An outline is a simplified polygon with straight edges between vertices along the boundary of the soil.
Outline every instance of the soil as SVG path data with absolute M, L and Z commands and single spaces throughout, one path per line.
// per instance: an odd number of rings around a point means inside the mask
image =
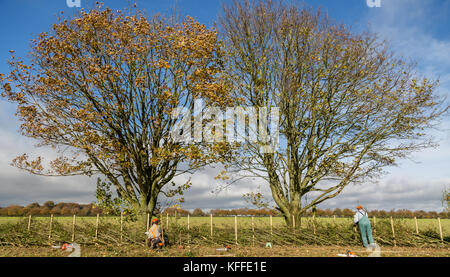
M 348 249 L 360 257 L 367 257 L 370 253 L 366 251 L 363 247 L 352 248 L 336 246 L 304 246 L 300 247 L 286 246 L 273 246 L 273 248 L 257 247 L 244 247 L 237 245 L 232 245 L 230 251 L 218 251 L 215 249 L 224 247 L 186 246 L 173 246 L 160 250 L 151 250 L 142 246 L 95 245 L 85 246 L 81 245 L 81 256 L 84 257 L 214 257 L 218 256 L 229 257 L 337 257 L 338 254 L 346 254 Z M 50 246 L 32 246 L 28 247 L 6 246 L 0 247 L 0 257 L 65 257 L 71 254 L 60 249 L 54 249 Z M 381 247 L 380 257 L 450 257 L 450 247 L 434 248 L 394 247 Z

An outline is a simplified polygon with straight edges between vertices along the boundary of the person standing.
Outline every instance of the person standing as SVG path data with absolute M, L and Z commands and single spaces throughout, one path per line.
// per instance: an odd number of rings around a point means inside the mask
M 364 247 L 372 246 L 374 245 L 374 241 L 372 235 L 372 231 L 370 221 L 368 217 L 367 211 L 360 205 L 356 207 L 356 212 L 354 216 L 354 225 L 358 224 L 362 239 Z

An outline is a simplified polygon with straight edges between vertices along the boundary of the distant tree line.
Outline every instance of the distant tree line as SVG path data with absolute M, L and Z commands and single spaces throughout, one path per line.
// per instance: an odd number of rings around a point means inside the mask
M 427 211 L 419 210 L 413 211 L 405 209 L 400 209 L 396 210 L 392 210 L 388 211 L 384 210 L 368 210 L 369 216 L 375 216 L 378 218 L 383 218 L 392 216 L 394 218 L 411 218 L 415 217 L 420 218 L 435 218 L 439 217 L 442 218 L 450 218 L 450 213 L 446 212 Z M 354 215 L 355 211 L 347 208 L 343 209 L 335 208 L 337 209 L 317 209 L 315 215 L 319 217 L 331 217 L 334 215 L 337 217 L 349 217 Z M 308 210 L 306 214 L 307 216 L 311 216 L 313 214 L 311 210 Z
M 250 209 L 246 208 L 232 209 L 213 209 L 208 212 L 203 211 L 198 208 L 194 209 L 192 212 L 178 208 L 167 208 L 161 213 L 172 215 L 186 216 L 189 214 L 192 216 L 208 216 L 212 214 L 215 216 L 270 216 L 282 216 L 276 209 Z M 370 216 L 375 216 L 379 218 L 383 218 L 392 216 L 394 218 L 411 218 L 415 217 L 420 218 L 450 218 L 450 213 L 448 212 L 425 211 L 421 210 L 416 211 L 412 211 L 405 209 L 400 209 L 398 210 L 393 210 L 389 211 L 381 210 L 372 210 L 368 211 Z M 315 209 L 315 217 L 352 217 L 356 211 L 347 208 L 343 209 L 335 208 L 337 209 Z M 314 214 L 312 210 L 308 210 L 302 216 L 311 216 Z
M 232 216 L 236 215 L 245 216 L 270 216 L 268 215 L 279 216 L 279 211 L 272 209 L 250 209 L 246 208 L 232 209 L 226 210 L 228 209 L 212 209 L 208 212 L 202 211 L 201 209 L 197 208 L 190 212 L 186 210 L 178 208 L 168 208 L 163 210 L 163 214 L 186 216 L 188 215 L 195 216 L 209 216 L 211 213 L 215 216 Z
M 43 204 L 39 206 L 39 203 L 32 203 L 26 206 L 12 205 L 0 209 L 0 216 L 17 216 L 34 215 L 38 216 L 40 215 L 44 216 L 52 214 L 55 215 L 71 215 L 75 214 L 81 216 L 87 216 L 99 214 L 102 214 L 102 210 L 93 204 L 89 204 L 67 203 L 61 202 L 56 204 L 52 201 L 48 201 Z
M 41 205 L 38 203 L 32 203 L 26 206 L 12 205 L 0 209 L 0 216 L 17 216 L 38 215 L 46 216 L 51 214 L 56 215 L 71 215 L 75 214 L 79 216 L 93 216 L 97 214 L 103 214 L 102 209 L 92 204 L 67 203 L 61 202 L 56 204 L 52 201 L 48 201 Z M 179 208 L 167 208 L 162 211 L 163 215 L 169 214 L 171 216 L 187 216 L 188 214 L 192 216 L 208 216 L 212 214 L 215 216 L 279 216 L 281 215 L 276 209 L 251 209 L 247 208 L 231 209 L 213 209 L 207 212 L 197 208 L 191 211 Z M 446 211 L 441 212 L 431 211 L 422 211 L 424 210 L 413 211 L 405 209 L 400 209 L 391 211 L 379 210 L 368 210 L 370 216 L 375 216 L 379 218 L 389 217 L 400 218 L 411 218 L 415 217 L 420 218 L 450 218 L 450 212 Z M 337 209 L 316 209 L 315 213 L 311 210 L 306 211 L 302 216 L 312 216 L 313 214 L 317 217 L 349 217 L 353 216 L 355 211 L 347 208 L 343 209 L 335 208 Z

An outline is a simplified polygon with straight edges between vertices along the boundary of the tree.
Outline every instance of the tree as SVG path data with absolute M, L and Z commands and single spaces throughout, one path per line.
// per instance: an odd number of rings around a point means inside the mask
M 51 215 L 52 214 L 58 215 L 61 214 L 61 209 L 63 209 L 59 206 L 57 206 L 53 207 L 50 211 Z
M 448 213 L 449 211 L 450 213 L 450 185 L 449 188 L 445 189 L 442 196 L 442 200 L 444 207 Z
M 11 205 L 5 208 L 6 210 L 7 208 L 7 215 L 10 216 L 16 216 L 23 215 L 23 207 L 21 206 L 15 205 Z
M 50 208 L 45 206 L 42 206 L 39 211 L 39 214 L 42 215 L 49 215 L 50 213 Z
M 80 211 L 79 215 L 82 216 L 89 216 L 90 214 L 91 209 L 91 205 L 87 205 L 83 207 Z
M 41 211 L 41 208 L 39 207 L 35 207 L 31 209 L 30 208 L 29 215 L 39 215 Z
M 96 197 L 97 201 L 94 206 L 101 208 L 103 215 L 120 215 L 122 210 L 129 210 L 129 208 L 120 197 L 113 197 L 113 193 L 111 190 L 112 183 L 108 182 L 103 182 L 99 177 L 97 180 Z
M 101 174 L 114 185 L 119 197 L 130 203 L 135 211 L 143 215 L 147 212 L 152 213 L 157 203 L 160 192 L 176 175 L 195 169 L 204 164 L 208 153 L 218 156 L 225 148 L 210 146 L 204 152 L 202 146 L 181 144 L 173 139 L 171 131 L 177 122 L 173 115 L 176 108 L 192 108 L 194 99 L 200 98 L 209 103 L 225 105 L 227 97 L 219 76 L 222 70 L 220 49 L 216 30 L 207 28 L 189 17 L 180 23 L 157 15 L 149 19 L 136 8 L 125 12 L 113 10 L 100 6 L 88 12 L 83 11 L 72 19 L 59 19 L 49 32 L 43 32 L 33 41 L 29 65 L 12 54 L 10 62 L 11 70 L 8 75 L 1 74 L 2 95 L 17 105 L 17 116 L 22 122 L 21 129 L 22 135 L 39 140 L 39 146 L 51 146 L 58 151 L 59 157 L 48 164 L 44 164 L 42 156 L 32 159 L 25 154 L 13 160 L 13 165 L 35 174 L 61 176 Z
M 26 208 L 31 210 L 31 209 L 35 208 L 39 208 L 40 207 L 39 203 L 35 202 L 33 203 L 32 203 L 26 206 Z
M 378 177 L 384 167 L 395 165 L 397 159 L 405 157 L 410 153 L 434 145 L 424 131 L 435 125 L 442 114 L 448 110 L 444 100 L 434 94 L 438 82 L 416 75 L 413 64 L 408 64 L 391 52 L 387 43 L 379 40 L 376 35 L 368 32 L 358 34 L 350 31 L 345 26 L 333 23 L 325 13 L 307 8 L 301 9 L 294 5 L 276 5 L 270 1 L 236 1 L 223 7 L 223 14 L 220 19 L 227 55 L 226 66 L 235 96 L 246 105 L 261 108 L 266 107 L 269 112 L 279 107 L 279 144 L 270 152 L 261 150 L 261 141 L 255 143 L 247 139 L 240 150 L 241 156 L 232 165 L 236 171 L 245 171 L 247 176 L 264 178 L 270 187 L 273 199 L 288 225 L 292 226 L 292 216 L 298 222 L 302 213 L 308 209 L 338 195 L 348 185 Z M 258 130 L 258 135 L 269 130 Z
M 43 205 L 43 206 L 48 208 L 51 209 L 55 206 L 55 203 L 52 201 L 46 201 Z
M 205 216 L 205 213 L 199 208 L 195 208 L 192 213 L 193 216 Z
M 60 211 L 60 215 L 73 215 L 72 210 L 70 207 L 66 206 L 64 206 Z
M 6 207 L 4 208 L 0 208 L 0 216 L 7 216 L 8 214 L 8 208 Z

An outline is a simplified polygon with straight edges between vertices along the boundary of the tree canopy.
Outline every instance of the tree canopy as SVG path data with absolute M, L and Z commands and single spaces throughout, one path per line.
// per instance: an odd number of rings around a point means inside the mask
M 61 18 L 52 26 L 51 31 L 42 33 L 32 41 L 29 65 L 12 54 L 9 74 L 0 76 L 3 89 L 2 95 L 17 105 L 17 116 L 22 122 L 21 129 L 22 135 L 39 140 L 39 146 L 50 146 L 58 150 L 59 157 L 46 165 L 41 157 L 32 160 L 25 154 L 15 159 L 12 165 L 36 174 L 65 176 L 82 174 L 87 175 L 101 174 L 114 185 L 120 197 L 132 204 L 135 210 L 152 213 L 162 188 L 178 174 L 195 169 L 205 163 L 211 153 L 217 158 L 226 148 L 211 146 L 208 150 L 198 145 L 183 145 L 173 140 L 170 131 L 178 120 L 171 115 L 176 107 L 192 108 L 194 99 L 201 98 L 216 105 L 226 105 L 228 97 L 220 77 L 222 70 L 222 54 L 216 31 L 188 17 L 182 21 L 160 16 L 146 17 L 137 8 L 126 11 L 115 11 L 101 6 L 68 19 Z M 184 187 L 170 187 L 168 194 L 179 192 L 189 184 Z M 182 162 L 190 164 L 180 170 Z
M 236 96 L 244 100 L 245 105 L 271 109 L 278 107 L 280 112 L 279 127 L 280 139 L 279 148 L 273 153 L 262 153 L 259 143 L 245 142 L 240 152 L 241 158 L 233 163 L 234 170 L 247 172 L 243 176 L 257 176 L 265 179 L 270 187 L 273 199 L 289 224 L 305 210 L 336 196 L 348 185 L 361 181 L 367 181 L 381 173 L 384 167 L 395 165 L 396 161 L 412 152 L 434 145 L 425 130 L 432 128 L 440 117 L 448 108 L 443 99 L 436 94 L 437 81 L 419 76 L 412 64 L 407 63 L 392 52 L 388 44 L 369 32 L 357 33 L 350 30 L 345 26 L 334 22 L 323 12 L 306 7 L 301 8 L 295 5 L 276 4 L 271 1 L 235 1 L 225 5 L 221 21 L 221 32 L 227 52 L 227 71 Z M 261 194 L 253 192 L 251 196 L 257 201 L 261 199 Z
M 356 33 L 345 26 L 334 22 L 320 10 L 269 1 L 236 1 L 224 6 L 220 21 L 222 29 L 209 28 L 190 17 L 181 20 L 159 16 L 148 17 L 136 8 L 122 11 L 114 11 L 101 5 L 87 12 L 82 11 L 72 18 L 59 18 L 50 31 L 42 33 L 31 42 L 31 52 L 27 62 L 12 53 L 9 74 L 0 74 L 1 95 L 17 105 L 17 116 L 21 121 L 21 134 L 39 141 L 39 146 L 52 146 L 60 156 L 50 162 L 24 154 L 13 160 L 13 165 L 35 174 L 60 176 L 100 174 L 115 187 L 119 197 L 140 213 L 154 212 L 160 193 L 170 196 L 181 193 L 191 184 L 174 184 L 174 176 L 195 170 L 211 162 L 224 164 L 228 169 L 249 176 L 258 176 L 267 181 L 277 208 L 289 224 L 308 209 L 336 196 L 349 184 L 370 180 L 412 152 L 436 145 L 427 133 L 448 109 L 446 102 L 435 93 L 439 82 L 419 75 L 412 63 L 408 63 L 391 51 L 389 45 L 370 32 Z M 237 127 L 237 135 L 244 136 L 252 131 L 260 138 L 271 132 L 271 142 L 251 139 L 230 143 L 222 140 L 235 125 L 227 125 L 221 109 L 236 105 L 248 107 L 247 116 L 241 123 L 258 125 L 258 130 Z M 195 118 L 196 114 L 180 119 L 175 116 L 180 110 L 193 111 L 198 98 L 208 104 L 199 126 L 208 126 L 203 138 L 196 133 L 196 123 L 182 120 Z M 190 128 L 194 129 L 195 140 L 187 143 L 174 138 L 174 130 L 185 137 L 191 135 Z M 111 195 L 100 188 L 97 193 L 109 206 Z M 253 192 L 249 195 L 252 203 L 262 203 L 261 194 Z M 276 122 L 276 138 L 273 128 L 269 128 L 268 121 Z M 267 117 L 276 110 L 279 119 Z

